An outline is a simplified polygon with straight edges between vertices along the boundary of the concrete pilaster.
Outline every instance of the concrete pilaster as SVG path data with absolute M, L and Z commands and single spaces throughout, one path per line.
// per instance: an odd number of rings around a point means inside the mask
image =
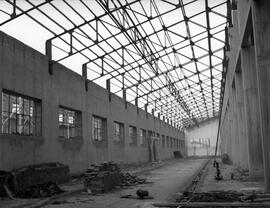
M 2 116 L 2 79 L 3 79 L 2 70 L 0 70 L 0 110 Z M 0 36 L 0 65 L 2 65 L 3 57 L 3 52 L 4 54 L 3 47 L 3 38 L 4 37 Z M 0 144 L 0 161 L 4 160 L 2 159 L 4 155 L 3 156 L 4 152 L 2 148 L 4 147 L 3 146 L 3 145 Z M 1 125 L 0 132 L 2 132 L 2 117 L 1 115 L 0 118 L 0 123 Z M 0 169 L 3 169 L 2 164 L 0 164 Z
M 235 85 L 234 87 L 233 85 L 232 92 L 232 107 L 231 105 L 232 111 L 232 125 L 233 129 L 232 134 L 233 132 L 232 142 L 233 160 L 233 161 L 236 166 L 240 166 L 240 152 L 241 147 L 239 145 L 239 137 L 238 132 L 239 126 L 238 128 L 237 110 L 236 93 Z
M 260 124 L 261 126 L 259 112 L 258 95 L 257 76 L 255 68 L 255 51 L 253 46 L 248 46 L 250 47 L 242 49 L 241 54 L 242 65 L 243 83 L 244 106 L 245 110 L 245 121 L 247 132 L 249 160 L 249 173 L 251 178 L 263 177 L 263 163 L 262 154 L 261 137 Z
M 228 128 L 227 132 L 228 132 L 227 138 L 228 142 L 227 151 L 229 156 L 232 161 L 234 161 L 234 157 L 232 149 L 233 147 L 232 139 L 233 137 L 233 123 L 232 106 L 232 99 L 230 96 L 229 100 L 228 113 L 227 125 L 228 125 L 227 129 Z
M 239 144 L 239 150 L 238 148 L 240 159 L 239 166 L 242 168 L 247 169 L 248 167 L 248 142 L 246 134 L 245 115 L 244 108 L 244 104 L 243 87 L 243 83 L 241 70 L 235 74 L 235 81 L 236 95 L 237 103 L 236 107 L 237 115 L 238 126 Z
M 224 122 L 224 126 L 225 132 L 224 131 L 225 143 L 225 152 L 223 153 L 227 153 L 231 159 L 230 148 L 230 137 L 231 139 L 230 132 L 231 134 L 229 127 L 230 127 L 229 124 L 229 110 L 227 106 L 227 108 Z
M 254 35 L 254 39 L 256 54 L 256 69 L 257 74 L 259 90 L 259 102 L 261 121 L 262 142 L 262 146 L 264 162 L 264 167 L 265 185 L 266 191 L 270 192 L 270 121 L 269 117 L 270 113 L 270 11 L 270 6 L 269 1 L 265 0 L 258 1 L 254 1 L 252 7 L 253 23 Z

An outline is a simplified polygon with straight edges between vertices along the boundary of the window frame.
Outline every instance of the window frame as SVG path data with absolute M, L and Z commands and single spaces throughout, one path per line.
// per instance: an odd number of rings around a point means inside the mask
M 129 144 L 133 146 L 136 146 L 137 144 L 137 127 L 132 125 L 129 125 L 128 127 L 128 131 L 130 142 Z M 130 130 L 132 129 L 133 134 L 131 136 L 131 132 Z
M 91 119 L 92 124 L 91 128 L 92 136 L 92 141 L 97 142 L 102 142 L 107 141 L 107 119 L 103 117 L 96 115 L 92 115 L 92 121 Z M 97 121 L 98 122 L 98 120 L 102 121 L 100 122 L 101 126 L 97 128 L 96 128 L 95 124 L 99 125 L 99 123 L 96 123 L 95 122 L 96 119 Z M 97 132 L 101 132 L 100 135 L 101 135 L 101 139 L 99 139 L 99 133 Z M 99 131 L 96 131 L 97 130 Z
M 146 146 L 147 142 L 147 130 L 142 128 L 140 128 L 139 133 L 139 145 L 142 146 Z
M 82 112 L 78 110 L 73 109 L 62 105 L 59 105 L 58 108 L 58 135 L 60 138 L 69 139 L 81 139 L 82 137 Z M 74 136 L 70 136 L 66 137 L 62 135 L 61 136 L 60 124 L 62 124 L 62 126 L 66 126 L 65 125 L 69 127 L 71 125 L 74 129 Z M 60 110 L 71 112 L 75 113 L 74 114 L 74 117 L 73 124 L 69 123 L 68 120 L 70 118 L 67 118 L 67 122 L 63 121 L 65 120 L 65 114 L 63 114 L 63 120 L 61 123 L 60 118 Z M 70 134 L 69 132 L 68 135 Z
M 1 121 L 2 119 L 1 126 L 1 134 L 9 135 L 13 135 L 29 137 L 41 137 L 42 135 L 42 101 L 39 99 L 23 94 L 8 90 L 4 89 L 2 89 L 1 100 L 2 98 L 1 107 Z M 21 121 L 21 120 L 26 121 L 27 119 L 25 118 L 28 118 L 28 133 L 26 133 L 24 124 L 21 126 L 22 128 L 21 132 L 18 131 L 19 127 L 18 126 L 22 122 L 19 122 L 18 119 Z M 13 114 L 15 114 L 14 119 L 15 117 L 15 132 L 11 131 L 11 125 L 10 123 L 11 117 L 9 116 Z M 7 133 L 5 130 L 4 132 L 4 127 L 3 118 L 5 114 L 8 122 Z M 7 110 L 4 109 L 4 94 L 8 96 L 8 102 L 7 106 L 8 106 Z M 13 110 L 13 105 L 11 108 L 11 97 L 15 97 L 15 113 Z M 18 98 L 22 99 L 22 105 L 21 110 L 18 103 Z M 33 122 L 32 126 L 34 126 L 32 130 L 31 126 L 31 119 Z M 26 109 L 25 106 L 29 106 Z M 22 112 L 17 112 L 20 111 Z
M 169 148 L 170 148 L 170 140 L 169 136 L 166 136 L 166 147 Z
M 113 139 L 114 143 L 124 143 L 125 139 L 125 127 L 124 123 L 118 121 L 114 121 L 113 124 L 114 128 L 113 133 Z M 116 125 L 119 125 L 119 135 L 116 135 Z M 119 139 L 116 139 L 117 138 Z
M 162 141 L 162 147 L 165 148 L 166 146 L 166 138 L 164 134 L 163 133 L 161 137 Z

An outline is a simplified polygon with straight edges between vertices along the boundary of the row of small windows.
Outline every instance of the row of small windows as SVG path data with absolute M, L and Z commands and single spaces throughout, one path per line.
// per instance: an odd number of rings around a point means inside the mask
M 16 134 L 30 136 L 42 136 L 42 124 L 41 126 L 42 117 L 41 100 L 33 98 L 7 91 L 2 91 L 2 133 L 9 134 Z M 80 138 L 82 135 L 82 113 L 59 105 L 58 117 L 59 129 L 59 137 L 70 139 L 71 138 Z M 104 141 L 107 137 L 107 119 L 94 115 L 92 117 L 92 139 L 95 141 Z M 160 140 L 160 134 L 142 129 L 139 130 L 139 138 L 137 142 L 137 129 L 135 126 L 129 125 L 128 129 L 128 133 L 130 140 L 130 145 L 147 145 L 147 136 L 156 137 Z M 124 123 L 114 121 L 114 131 L 113 140 L 117 143 L 124 143 L 125 137 Z M 178 140 L 178 139 L 166 136 L 166 142 L 165 139 L 165 135 L 162 135 L 161 141 L 164 148 L 167 143 L 167 147 L 184 147 L 184 141 Z

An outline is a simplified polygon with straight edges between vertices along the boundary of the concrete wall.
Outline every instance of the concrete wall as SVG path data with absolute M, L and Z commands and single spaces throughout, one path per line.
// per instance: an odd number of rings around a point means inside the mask
M 249 169 L 250 175 L 255 178 L 263 176 L 261 145 L 260 124 L 258 98 L 257 74 L 255 68 L 255 58 L 254 47 L 251 38 L 251 34 L 253 29 L 252 25 L 251 10 L 252 0 L 238 1 L 236 10 L 232 10 L 233 27 L 229 27 L 229 40 L 230 48 L 226 51 L 226 55 L 229 59 L 226 78 L 225 90 L 222 109 L 221 126 L 220 133 L 221 139 L 221 147 L 222 153 L 228 154 L 231 160 L 235 165 L 245 169 Z
M 214 155 L 215 151 L 216 141 L 217 137 L 218 123 L 218 118 L 217 118 L 201 123 L 197 128 L 196 126 L 185 131 L 185 134 L 187 146 L 187 152 L 188 156 L 194 156 L 194 151 L 196 156 L 203 156 L 208 154 L 209 155 Z M 210 140 L 210 146 L 209 148 L 205 146 L 197 144 L 192 144 L 192 140 L 199 141 L 200 138 L 202 142 L 203 139 L 207 139 L 209 138 Z
M 137 114 L 137 107 L 131 104 L 128 105 L 126 110 L 123 100 L 117 96 L 112 95 L 111 103 L 108 98 L 108 92 L 104 89 L 94 83 L 90 83 L 88 91 L 86 91 L 83 78 L 79 75 L 59 64 L 55 64 L 53 68 L 53 75 L 48 74 L 48 58 L 38 52 L 1 32 L 0 33 L 0 92 L 4 89 L 16 92 L 17 93 L 42 100 L 42 136 L 38 137 L 2 134 L 0 134 L 0 169 L 10 169 L 32 164 L 57 161 L 69 165 L 72 172 L 77 172 L 85 170 L 92 163 L 106 161 L 113 161 L 126 163 L 143 162 L 148 161 L 149 154 L 147 146 L 129 146 L 128 126 L 132 125 L 137 127 L 137 136 L 140 128 L 153 131 L 162 135 L 184 140 L 184 133 L 149 114 L 147 119 L 145 111 L 139 109 L 139 114 Z M 83 112 L 82 113 L 82 139 L 67 139 L 59 138 L 58 125 L 58 111 L 59 105 Z M 92 139 L 91 127 L 92 115 L 97 115 L 107 119 L 107 130 L 108 134 L 107 141 L 103 142 L 94 142 Z M 113 121 L 118 121 L 125 124 L 125 142 L 124 146 L 118 145 L 113 142 Z M 176 146 L 170 147 L 162 147 L 160 140 L 158 150 L 158 159 L 165 159 L 173 157 L 173 151 L 180 148 Z M 183 146 L 181 152 L 185 152 Z M 0 103 L 2 98 L 0 95 Z
M 237 9 L 232 11 L 233 21 L 233 27 L 229 28 L 230 49 L 226 51 L 226 55 L 229 59 L 228 67 L 224 66 L 227 70 L 225 90 L 221 115 L 220 138 L 221 149 L 222 153 L 227 153 L 234 164 L 243 168 L 248 168 L 251 179 L 264 179 L 266 191 L 270 192 L 270 139 L 270 122 L 269 118 L 270 106 L 270 61 L 270 6 L 269 1 L 265 0 L 256 1 L 252 0 L 242 0 L 237 2 Z

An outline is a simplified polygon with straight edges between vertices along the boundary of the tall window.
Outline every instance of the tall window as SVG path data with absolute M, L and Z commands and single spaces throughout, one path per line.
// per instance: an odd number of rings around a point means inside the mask
M 137 143 L 137 131 L 136 127 L 132 126 L 129 126 L 129 130 L 130 144 L 132 145 L 136 145 Z
M 106 139 L 106 119 L 105 119 L 97 116 L 93 116 L 92 119 L 92 136 L 93 140 L 98 141 L 102 141 Z
M 82 132 L 81 117 L 81 112 L 64 108 L 65 107 L 59 107 L 59 112 L 58 116 L 59 124 L 59 136 L 62 137 L 70 139 L 68 138 L 73 138 L 80 137 Z
M 114 141 L 117 142 L 124 142 L 124 125 L 123 123 L 117 122 L 115 120 L 114 125 Z
M 165 135 L 162 135 L 162 147 L 165 147 L 165 142 L 166 144 L 165 139 Z
M 41 136 L 41 108 L 41 101 L 36 99 L 14 93 L 13 92 L 3 91 L 2 94 L 2 133 L 9 134 L 14 134 L 32 136 Z
M 140 145 L 145 145 L 146 143 L 146 130 L 144 129 L 140 129 L 140 133 L 139 142 Z
M 169 136 L 166 136 L 166 140 L 167 148 L 171 147 L 170 146 L 170 141 Z

